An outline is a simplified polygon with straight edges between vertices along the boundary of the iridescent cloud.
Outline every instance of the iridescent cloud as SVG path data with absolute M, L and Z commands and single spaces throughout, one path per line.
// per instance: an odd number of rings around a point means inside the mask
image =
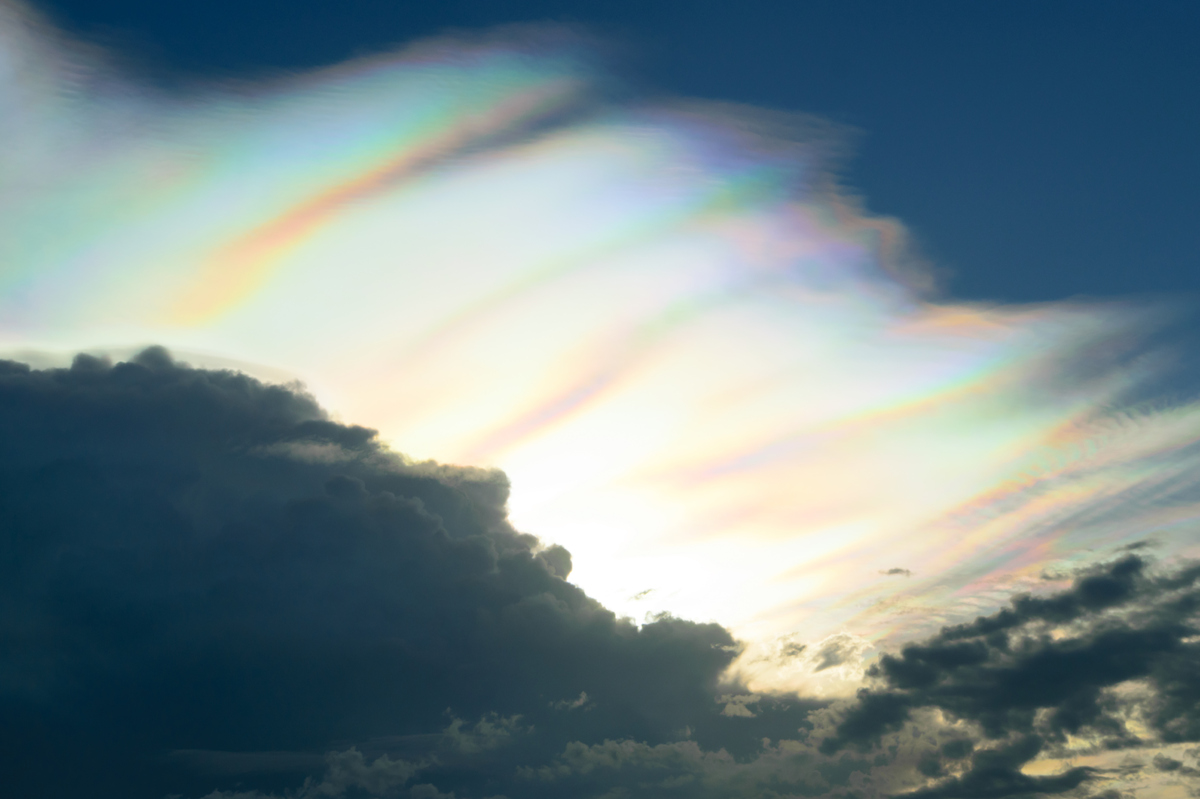
M 986 307 L 935 299 L 905 252 L 902 226 L 867 214 L 838 188 L 824 163 L 831 133 L 813 120 L 788 120 L 744 109 L 615 95 L 568 34 L 530 30 L 471 41 L 444 41 L 266 85 L 201 88 L 166 97 L 103 68 L 95 55 L 59 39 L 13 6 L 0 19 L 0 129 L 9 145 L 0 156 L 0 347 L 61 353 L 163 343 L 201 363 L 262 363 L 301 379 L 345 420 L 372 426 L 412 457 L 503 467 L 513 480 L 512 513 L 517 525 L 574 552 L 574 580 L 610 607 L 635 617 L 661 612 L 722 621 L 751 643 L 738 666 L 754 686 L 842 691 L 871 645 L 910 638 L 949 620 L 978 613 L 1116 547 L 1151 537 L 1166 555 L 1195 554 L 1197 406 L 1133 403 L 1159 368 L 1143 346 L 1157 312 L 1129 303 Z

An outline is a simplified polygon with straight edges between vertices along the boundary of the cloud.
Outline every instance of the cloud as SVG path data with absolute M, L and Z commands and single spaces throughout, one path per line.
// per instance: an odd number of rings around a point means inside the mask
M 820 746 L 829 755 L 851 746 L 869 753 L 888 735 L 915 723 L 918 712 L 938 711 L 946 723 L 967 724 L 979 746 L 929 753 L 925 774 L 943 777 L 942 759 L 974 750 L 967 770 L 908 795 L 922 799 L 1064 793 L 1101 776 L 1102 770 L 1086 767 L 1068 768 L 1057 774 L 1033 776 L 1021 770 L 1036 758 L 1059 758 L 1200 740 L 1200 673 L 1195 668 L 1200 620 L 1200 566 L 1188 565 L 1156 572 L 1141 557 L 1131 554 L 1078 575 L 1070 589 L 1044 597 L 1016 596 L 1007 608 L 973 622 L 947 627 L 930 639 L 903 647 L 899 654 L 884 654 L 869 672 L 875 684 L 860 690 L 857 700 L 842 711 L 836 727 Z M 1161 771 L 1183 764 L 1159 752 L 1153 761 Z
M 1013 797 L 1191 780 L 1197 772 L 1182 746 L 1200 739 L 1195 643 L 1200 567 L 1157 568 L 1135 553 L 1078 574 L 1072 586 L 1055 594 L 1014 597 L 1006 609 L 879 656 L 858 699 L 833 701 L 748 691 L 725 673 L 740 646 L 724 628 L 663 616 L 640 627 L 611 613 L 561 577 L 570 557 L 514 529 L 504 515 L 508 484 L 501 472 L 410 461 L 381 445 L 372 431 L 331 421 L 314 401 L 294 387 L 266 385 L 234 372 L 191 369 L 153 347 L 126 364 L 80 356 L 70 369 L 38 370 L 0 361 L 0 546 L 7 555 L 0 566 L 0 705 L 7 795 L 241 799 L 453 796 L 460 799 L 616 796 L 772 799 L 785 795 L 844 797 Z M 810 646 L 784 641 L 777 654 L 823 673 L 858 668 L 870 644 L 841 632 Z M 1127 771 L 1103 758 L 1139 752 L 1154 766 Z M 307 457 L 312 447 L 337 447 L 346 457 Z
M 331 752 L 326 758 L 326 772 L 320 781 L 309 779 L 294 793 L 288 793 L 296 799 L 337 799 L 359 791 L 358 795 L 381 796 L 394 796 L 421 769 L 422 765 L 399 760 L 394 760 L 385 754 L 368 763 L 362 753 L 353 748 L 340 752 Z M 206 795 L 203 799 L 276 799 L 276 795 L 257 791 L 225 791 L 217 790 Z M 407 795 L 414 797 L 429 794 L 418 789 L 422 786 L 415 786 Z
M 1156 768 L 1162 771 L 1173 771 L 1180 770 L 1183 765 L 1182 761 L 1170 758 L 1160 753 L 1154 756 L 1153 763 Z
M 1020 767 L 1037 755 L 1041 748 L 1041 742 L 1035 737 L 1020 738 L 1009 746 L 982 750 L 974 757 L 970 770 L 960 777 L 955 777 L 940 783 L 934 787 L 903 794 L 912 799 L 981 799 L 987 797 L 1010 797 L 1055 795 L 1074 790 L 1088 780 L 1090 773 L 1087 768 L 1074 768 L 1053 776 L 1031 776 L 1021 772 Z
M 848 634 L 841 633 L 829 637 L 820 643 L 813 657 L 815 664 L 813 668 L 813 672 L 819 672 L 848 663 L 856 663 L 861 656 L 870 646 L 866 641 Z
M 166 340 L 218 362 L 267 362 L 308 380 L 327 406 L 423 456 L 506 467 L 521 486 L 514 495 L 501 471 L 402 458 L 369 428 L 337 423 L 301 390 L 183 366 L 155 348 L 121 364 L 80 356 L 68 370 L 0 366 L 0 766 L 15 796 L 296 796 L 300 792 L 519 799 L 558 796 L 988 796 L 1152 790 L 1192 779 L 1196 735 L 1192 584 L 1135 556 L 1081 574 L 1069 591 L 1045 593 L 1103 553 L 1153 540 L 1163 559 L 1195 552 L 1198 407 L 1154 398 L 1167 358 L 1148 344 L 1164 314 L 1131 302 L 987 308 L 935 298 L 898 222 L 870 216 L 832 174 L 828 124 L 714 104 L 628 98 L 549 29 L 438 42 L 272 83 L 164 96 L 0 0 L 1 187 L 0 346 L 54 350 Z M 847 700 L 873 662 L 871 685 Z
M 178 791 L 168 773 L 195 787 L 237 772 L 241 780 L 283 781 L 306 763 L 304 757 L 197 753 L 320 752 L 339 743 L 432 734 L 443 728 L 448 706 L 457 718 L 422 751 L 340 755 L 322 785 L 367 784 L 375 773 L 407 778 L 424 758 L 486 754 L 521 736 L 536 744 L 536 734 L 631 735 L 651 741 L 719 715 L 714 693 L 734 640 L 720 627 L 667 618 L 639 627 L 618 618 L 562 579 L 571 561 L 561 548 L 545 549 L 505 521 L 506 480 L 500 472 L 408 462 L 379 444 L 371 430 L 330 422 L 309 396 L 232 373 L 189 369 L 152 348 L 131 362 L 112 365 L 81 355 L 70 369 L 39 371 L 9 361 L 0 365 L 0 505 L 4 517 L 0 596 L 4 608 L 0 692 L 6 718 L 4 744 L 12 795 L 83 792 L 96 796 Z M 80 740 L 98 745 L 94 763 L 78 771 L 50 767 Z M 554 714 L 550 697 L 587 696 L 589 713 Z M 345 458 L 308 457 L 313 447 L 343 451 Z
M 757 714 L 750 710 L 747 705 L 759 703 L 761 697 L 751 694 L 738 695 L 731 694 L 718 697 L 718 702 L 724 703 L 724 707 L 722 711 L 723 715 L 734 717 L 754 718 Z
M 552 707 L 558 710 L 575 710 L 587 706 L 590 701 L 586 692 L 581 692 L 579 696 L 573 700 L 562 700 L 552 703 Z
M 415 457 L 503 468 L 514 480 L 508 508 L 520 527 L 572 552 L 570 578 L 619 614 L 668 613 L 723 623 L 747 641 L 742 674 L 753 690 L 810 689 L 813 672 L 780 672 L 760 650 L 800 630 L 808 647 L 844 629 L 889 647 L 992 610 L 1034 578 L 1081 566 L 1088 547 L 1110 548 L 1158 535 L 1162 557 L 1193 553 L 1200 412 L 1187 397 L 1159 395 L 1172 355 L 1154 345 L 1170 310 L 1140 302 L 1072 302 L 1016 307 L 962 303 L 936 294 L 901 222 L 875 216 L 837 181 L 842 135 L 830 122 L 739 106 L 646 95 L 614 78 L 574 33 L 544 26 L 458 36 L 261 83 L 212 84 L 171 91 L 112 67 L 116 61 L 53 30 L 28 9 L 0 1 L 0 263 L 0 348 L 68 353 L 81 349 L 117 353 L 153 340 L 204 357 L 204 363 L 254 362 L 303 379 L 325 406 Z M 355 449 L 314 437 L 254 446 L 264 459 L 348 462 Z M 900 563 L 914 573 L 905 580 L 877 578 Z

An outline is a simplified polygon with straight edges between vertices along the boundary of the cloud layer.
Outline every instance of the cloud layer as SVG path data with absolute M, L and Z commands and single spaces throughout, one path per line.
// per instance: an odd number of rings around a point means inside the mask
M 117 366 L 81 355 L 69 369 L 41 371 L 0 362 L 0 696 L 0 762 L 10 796 L 183 797 L 510 797 L 881 797 L 907 792 L 916 797 L 1084 796 L 1102 790 L 1185 788 L 1196 776 L 1200 674 L 1196 671 L 1200 568 L 1159 569 L 1132 553 L 1080 574 L 1063 592 L 1015 598 L 1007 608 L 880 657 L 858 698 L 833 702 L 754 692 L 723 675 L 740 646 L 726 629 L 665 616 L 641 626 L 617 617 L 567 581 L 572 555 L 514 530 L 505 517 L 508 481 L 496 471 L 411 462 L 383 447 L 371 430 L 331 422 L 308 395 L 233 373 L 190 369 L 153 348 Z M 828 670 L 857 652 L 858 638 L 834 636 L 813 655 Z

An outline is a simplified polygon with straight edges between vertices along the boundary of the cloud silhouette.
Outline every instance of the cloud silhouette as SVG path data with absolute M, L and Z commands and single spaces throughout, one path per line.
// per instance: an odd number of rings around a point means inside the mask
M 571 555 L 512 528 L 505 515 L 508 480 L 498 471 L 411 461 L 379 444 L 372 430 L 333 422 L 299 387 L 266 385 L 235 372 L 192 369 L 155 347 L 122 364 L 80 355 L 69 369 L 40 370 L 0 361 L 0 693 L 0 762 L 9 796 L 165 797 L 480 797 L 631 796 L 745 797 L 816 796 L 1014 797 L 1114 789 L 1112 768 L 1082 764 L 1027 773 L 1030 762 L 1058 757 L 1083 740 L 1095 751 L 1148 753 L 1136 779 L 1193 780 L 1197 772 L 1181 745 L 1200 739 L 1196 637 L 1200 566 L 1161 571 L 1134 553 L 1081 574 L 1066 592 L 1015 598 L 1008 608 L 877 658 L 869 687 L 851 702 L 752 692 L 726 675 L 740 646 L 724 628 L 663 615 L 641 626 L 613 614 L 566 581 Z M 811 658 L 830 669 L 870 648 L 866 641 L 839 633 L 815 646 Z
M 522 715 L 528 727 L 567 728 L 581 738 L 631 735 L 654 742 L 719 713 L 711 693 L 730 658 L 731 636 L 718 626 L 665 618 L 639 628 L 616 617 L 563 579 L 570 568 L 569 554 L 514 531 L 504 518 L 507 481 L 500 472 L 408 462 L 379 445 L 371 430 L 330 422 L 310 398 L 292 389 L 265 385 L 235 373 L 190 370 L 154 348 L 116 367 L 81 355 L 68 370 L 35 371 L 9 361 L 0 366 L 0 507 L 3 518 L 3 646 L 0 692 L 5 710 L 5 769 L 18 796 L 85 790 L 90 795 L 162 795 L 180 767 L 203 764 L 202 752 L 312 752 L 386 736 L 442 734 L 448 709 L 467 720 Z M 551 701 L 587 693 L 588 714 L 552 714 Z M 303 756 L 265 756 L 263 771 L 287 773 L 305 765 Z M 53 767 L 67 753 L 88 765 L 67 770 Z M 253 773 L 253 758 L 242 758 L 232 770 Z M 171 750 L 190 750 L 191 758 L 165 758 Z M 213 772 L 230 771 L 228 756 Z
M 1132 554 L 1079 575 L 1069 589 L 1046 597 L 1018 596 L 1003 610 L 970 623 L 947 627 L 930 639 L 904 647 L 898 655 L 884 654 L 868 673 L 878 684 L 863 689 L 820 749 L 830 755 L 850 745 L 868 753 L 886 737 L 913 722 L 920 711 L 935 710 L 954 722 L 966 724 L 987 747 L 974 750 L 969 767 L 955 776 L 908 795 L 922 799 L 1055 794 L 1073 790 L 1092 777 L 1094 770 L 1079 766 L 1055 775 L 1033 777 L 1021 769 L 1038 756 L 1064 758 L 1089 750 L 1116 750 L 1200 740 L 1200 652 L 1196 638 L 1200 625 L 1200 565 L 1186 564 L 1174 571 L 1154 574 L 1145 560 Z M 944 777 L 943 758 L 962 759 L 969 749 L 958 742 L 926 755 L 923 769 L 928 776 Z M 1154 764 L 1179 762 L 1159 753 Z

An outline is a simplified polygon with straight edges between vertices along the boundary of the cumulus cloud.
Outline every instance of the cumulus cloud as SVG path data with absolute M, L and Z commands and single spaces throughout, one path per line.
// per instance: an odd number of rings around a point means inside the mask
M 408 782 L 422 766 L 382 755 L 369 763 L 355 747 L 341 752 L 333 752 L 326 757 L 327 769 L 323 779 L 316 781 L 310 778 L 293 794 L 296 799 L 337 799 L 358 788 L 372 796 L 393 795 Z M 227 791 L 217 790 L 208 794 L 204 799 L 272 799 L 277 795 L 256 791 Z M 417 796 L 421 794 L 415 785 L 409 796 Z
M 552 703 L 553 708 L 560 710 L 573 710 L 585 707 L 590 702 L 586 692 L 581 692 L 579 696 L 573 700 L 562 700 Z
M 568 582 L 570 554 L 514 530 L 505 515 L 507 480 L 500 472 L 408 460 L 382 446 L 370 430 L 334 422 L 297 387 L 269 386 L 234 372 L 191 369 L 154 347 L 124 364 L 80 356 L 69 369 L 36 370 L 14 362 L 0 362 L 0 569 L 0 712 L 0 751 L 8 795 L 235 799 L 397 797 L 547 799 L 560 796 L 691 797 L 1002 797 L 1101 794 L 1193 783 L 1200 728 L 1197 636 L 1200 566 L 1159 568 L 1135 552 L 1078 574 L 1069 589 L 1044 596 L 1017 596 L 1002 610 L 877 657 L 857 699 L 830 701 L 750 691 L 727 676 L 740 646 L 725 629 L 664 615 L 641 626 L 617 617 Z M 866 640 L 841 632 L 811 644 L 781 640 L 777 656 L 823 672 L 858 668 L 871 646 Z
M 947 627 L 934 637 L 882 656 L 869 673 L 875 683 L 861 690 L 856 701 L 841 712 L 836 726 L 820 746 L 829 755 L 850 747 L 866 753 L 878 749 L 887 736 L 919 724 L 966 729 L 976 738 L 970 746 L 954 742 L 924 754 L 923 771 L 928 776 L 946 778 L 910 795 L 924 799 L 1060 794 L 1113 775 L 1100 768 L 1076 765 L 1051 774 L 1032 775 L 1027 768 L 1035 761 L 1067 763 L 1077 757 L 1200 740 L 1200 649 L 1200 566 L 1187 565 L 1159 573 L 1140 557 L 1132 554 L 1080 574 L 1068 590 L 1044 597 L 1018 596 L 1003 610 L 970 623 Z M 1159 751 L 1153 762 L 1160 771 L 1172 771 L 1183 765 Z
M 667 618 L 640 627 L 618 618 L 565 581 L 570 555 L 515 531 L 505 519 L 506 479 L 500 472 L 409 462 L 380 445 L 370 430 L 331 422 L 311 398 L 288 388 L 264 385 L 239 374 L 189 369 L 152 348 L 130 362 L 113 365 L 81 355 L 70 369 L 39 371 L 9 361 L 0 366 L 0 508 L 2 531 L 0 698 L 5 718 L 3 748 L 11 795 L 137 796 L 209 791 L 232 779 L 262 791 L 296 785 L 322 751 L 341 751 L 322 785 L 357 785 L 371 792 L 375 773 L 403 783 L 420 763 L 493 753 L 515 738 L 535 750 L 544 735 L 555 752 L 566 734 L 582 740 L 631 735 L 654 743 L 720 714 L 713 694 L 734 640 L 720 627 Z M 589 713 L 554 713 L 551 701 L 587 693 Z M 437 782 L 436 767 L 426 781 L 462 793 L 462 785 Z M 336 449 L 343 457 L 310 457 Z M 66 757 L 77 766 L 55 768 Z
M 849 663 L 856 663 L 863 653 L 869 648 L 869 644 L 864 640 L 845 633 L 840 633 L 829 637 L 820 643 L 817 650 L 813 656 L 815 661 L 813 672 L 819 672 Z

